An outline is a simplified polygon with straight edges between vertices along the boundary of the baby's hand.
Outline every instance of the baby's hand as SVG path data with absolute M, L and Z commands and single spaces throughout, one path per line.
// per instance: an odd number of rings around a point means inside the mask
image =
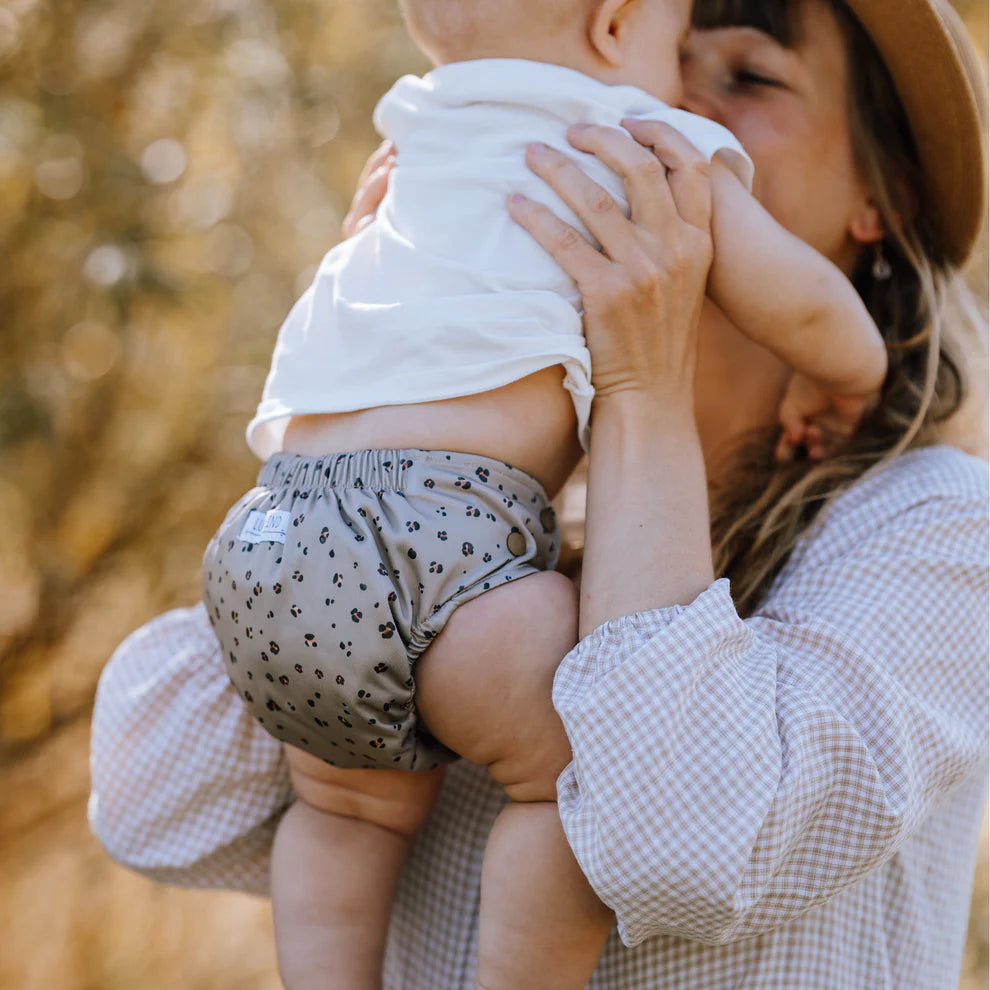
M 854 433 L 870 403 L 872 396 L 841 396 L 830 394 L 817 382 L 800 373 L 794 373 L 788 384 L 780 407 L 779 416 L 782 432 L 775 451 L 777 462 L 791 462 L 798 447 L 802 446 L 811 460 L 822 460 L 835 454 Z

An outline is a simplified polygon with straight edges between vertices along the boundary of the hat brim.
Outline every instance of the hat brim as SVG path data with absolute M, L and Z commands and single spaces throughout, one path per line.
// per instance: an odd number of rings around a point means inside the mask
M 927 196 L 940 237 L 939 253 L 951 265 L 961 265 L 970 255 L 982 229 L 986 204 L 985 136 L 987 123 L 986 88 L 982 65 L 961 19 L 945 0 L 843 0 L 871 38 L 891 76 L 905 110 L 921 160 Z

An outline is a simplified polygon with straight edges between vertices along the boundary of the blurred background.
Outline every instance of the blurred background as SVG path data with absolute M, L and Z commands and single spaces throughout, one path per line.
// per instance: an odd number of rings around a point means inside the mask
M 428 68 L 404 34 L 392 0 L 1 0 L 0 34 L 0 318 L 6 357 L 0 366 L 0 932 L 0 986 L 5 990 L 151 990 L 277 987 L 267 902 L 236 894 L 191 892 L 155 886 L 113 865 L 86 829 L 88 722 L 98 672 L 118 642 L 143 621 L 166 608 L 198 600 L 201 550 L 227 507 L 252 481 L 257 466 L 243 443 L 243 429 L 258 399 L 278 325 L 337 236 L 360 166 L 378 141 L 369 120 L 374 104 L 398 74 Z M 962 988 L 987 987 L 987 866 L 984 841 Z M 978 43 L 986 50 L 986 0 L 958 0 Z

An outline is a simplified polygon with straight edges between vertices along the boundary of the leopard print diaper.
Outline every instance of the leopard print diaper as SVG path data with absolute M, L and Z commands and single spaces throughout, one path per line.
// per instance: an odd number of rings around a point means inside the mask
M 554 514 L 543 488 L 526 473 L 485 457 L 440 451 L 372 450 L 311 457 L 277 454 L 264 465 L 256 486 L 235 503 L 203 556 L 204 599 L 234 686 L 262 725 L 275 737 L 343 768 L 429 769 L 454 757 L 416 721 L 414 664 L 457 607 L 499 584 L 555 567 L 559 542 Z

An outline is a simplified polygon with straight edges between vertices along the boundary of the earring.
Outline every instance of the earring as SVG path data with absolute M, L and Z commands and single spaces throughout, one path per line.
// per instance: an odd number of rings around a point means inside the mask
M 881 242 L 877 242 L 875 249 L 875 256 L 871 271 L 873 278 L 878 281 L 885 281 L 891 278 L 893 271 L 891 264 L 884 255 Z

